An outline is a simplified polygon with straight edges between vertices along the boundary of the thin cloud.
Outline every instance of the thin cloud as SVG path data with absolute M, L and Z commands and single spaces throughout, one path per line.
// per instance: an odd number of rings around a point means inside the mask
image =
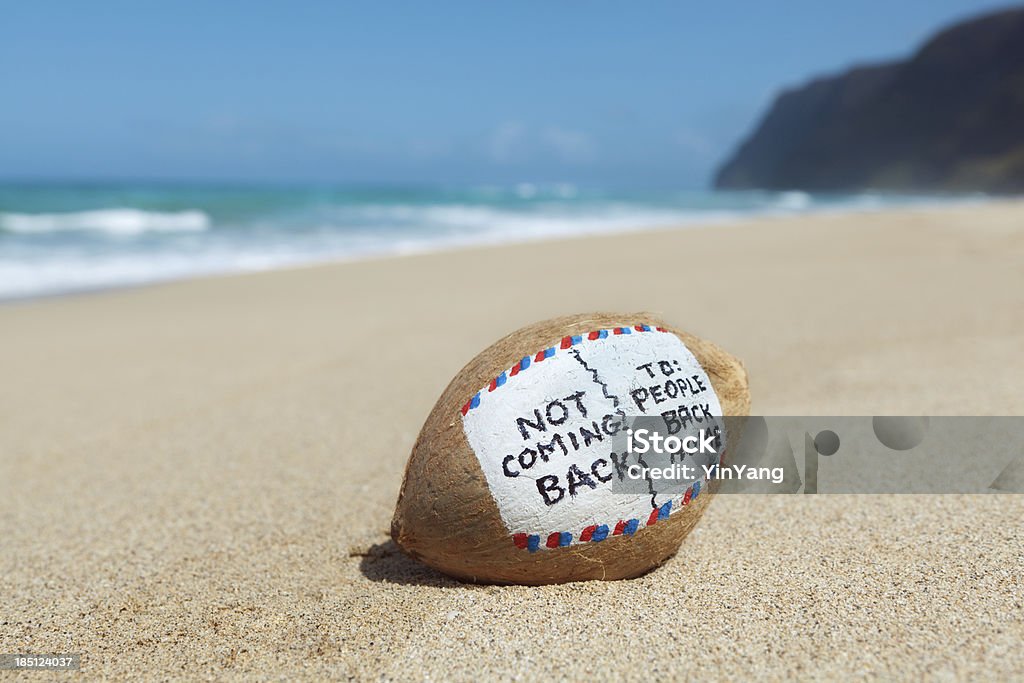
M 560 161 L 567 163 L 583 163 L 591 161 L 596 157 L 596 149 L 589 135 L 581 131 L 563 128 L 556 126 L 548 126 L 541 132 L 541 138 L 548 148 L 552 150 Z
M 548 125 L 538 128 L 532 128 L 520 122 L 506 122 L 497 127 L 488 140 L 487 150 L 490 160 L 500 164 L 513 164 L 538 159 L 553 159 L 564 164 L 578 164 L 592 162 L 596 157 L 596 147 L 590 136 L 585 132 L 556 125 Z
M 524 124 L 517 122 L 507 122 L 500 125 L 491 136 L 488 146 L 489 155 L 492 160 L 501 164 L 508 164 L 523 160 L 526 156 L 524 146 L 527 136 L 527 129 Z

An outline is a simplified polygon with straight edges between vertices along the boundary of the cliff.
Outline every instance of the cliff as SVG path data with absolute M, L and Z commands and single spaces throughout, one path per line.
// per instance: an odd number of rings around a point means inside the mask
M 856 68 L 838 76 L 819 78 L 802 87 L 782 93 L 752 135 L 720 169 L 715 180 L 715 187 L 729 189 L 855 190 L 860 189 L 1014 192 L 1024 192 L 1024 8 L 996 13 L 958 24 L 936 35 L 906 61 Z

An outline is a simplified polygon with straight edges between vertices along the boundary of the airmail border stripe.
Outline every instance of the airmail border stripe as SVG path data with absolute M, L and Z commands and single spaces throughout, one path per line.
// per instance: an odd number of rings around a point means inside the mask
M 592 525 L 584 528 L 575 539 L 572 532 L 567 531 L 553 532 L 544 537 L 540 534 L 517 533 L 512 536 L 513 543 L 517 548 L 535 552 L 542 547 L 551 548 L 565 547 L 571 545 L 574 540 L 581 543 L 605 541 L 609 536 L 632 536 L 641 528 L 653 525 L 660 521 L 667 520 L 672 513 L 681 509 L 697 498 L 701 491 L 701 482 L 695 482 L 686 491 L 678 505 L 674 506 L 671 500 L 652 511 L 649 517 L 645 520 L 638 519 L 620 520 L 612 527 L 608 525 Z
M 583 342 L 606 338 L 610 335 L 618 335 L 647 332 L 668 332 L 664 328 L 647 325 L 636 325 L 631 327 L 617 327 L 593 331 L 585 334 L 564 336 L 557 346 L 553 346 L 538 352 L 535 356 L 526 356 L 508 370 L 503 372 L 493 379 L 463 405 L 461 412 L 463 416 L 480 405 L 482 395 L 494 392 L 519 374 L 527 370 L 535 364 L 555 356 L 558 351 L 568 349 Z

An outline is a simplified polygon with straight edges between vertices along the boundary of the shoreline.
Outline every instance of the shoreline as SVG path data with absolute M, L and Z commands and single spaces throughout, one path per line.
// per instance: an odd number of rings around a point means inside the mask
M 72 288 L 29 294 L 8 296 L 0 294 L 0 306 L 30 304 L 34 302 L 83 296 L 88 297 L 114 292 L 158 287 L 177 283 L 256 275 L 360 263 L 369 263 L 480 250 L 488 250 L 519 246 L 537 245 L 633 235 L 640 236 L 684 230 L 701 230 L 777 221 L 804 220 L 834 216 L 850 216 L 968 210 L 976 207 L 1024 204 L 1023 197 L 966 196 L 962 197 L 937 197 L 932 201 L 893 206 L 853 208 L 849 207 L 822 207 L 792 212 L 779 210 L 696 218 L 690 222 L 588 231 L 550 236 L 520 236 L 492 242 L 484 235 L 462 241 L 420 246 L 404 251 L 400 248 L 347 256 L 330 256 L 320 260 L 304 260 L 265 267 L 216 270 L 142 281 Z

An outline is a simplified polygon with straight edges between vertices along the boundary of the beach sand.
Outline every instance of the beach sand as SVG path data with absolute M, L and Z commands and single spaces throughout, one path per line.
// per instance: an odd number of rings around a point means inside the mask
M 389 541 L 388 529 L 406 458 L 424 418 L 449 379 L 478 352 L 503 335 L 535 320 L 574 312 L 651 310 L 738 355 L 748 365 L 755 414 L 1024 414 L 1024 203 L 996 202 L 959 207 L 763 219 L 737 224 L 499 247 L 218 278 L 0 306 L 0 534 L 0 652 L 82 653 L 85 678 L 393 678 L 470 680 L 481 677 L 651 680 L 740 677 L 1021 677 L 1024 673 L 1024 496 L 720 496 L 671 562 L 638 580 L 532 588 L 460 585 L 402 556 Z

